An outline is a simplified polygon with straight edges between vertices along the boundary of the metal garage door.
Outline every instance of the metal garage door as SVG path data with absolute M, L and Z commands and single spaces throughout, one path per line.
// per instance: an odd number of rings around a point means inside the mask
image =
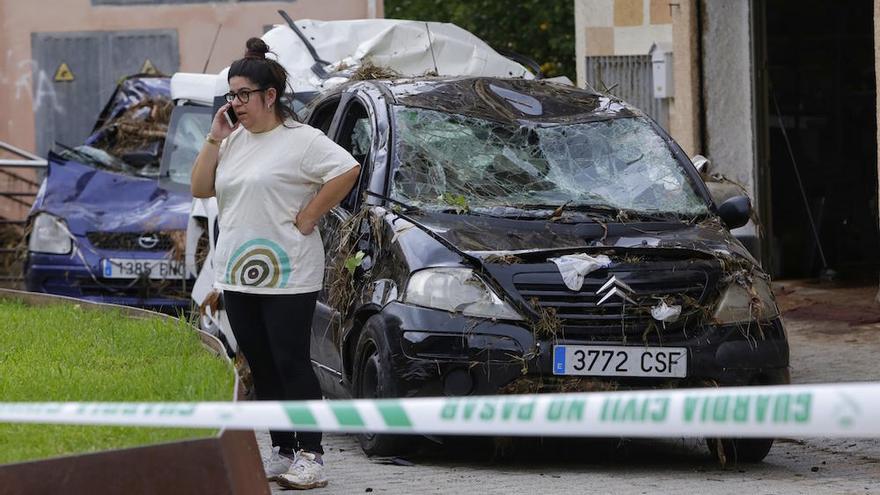
M 57 33 L 32 33 L 32 51 L 36 64 L 33 76 L 37 151 L 42 157 L 56 141 L 71 146 L 79 145 L 89 134 L 101 109 L 114 90 L 120 78 L 140 72 L 145 65 L 154 67 L 159 72 L 170 75 L 180 69 L 177 30 L 143 30 L 131 31 Z
M 653 98 L 653 81 L 651 55 L 635 55 L 633 56 L 596 56 L 586 57 L 586 81 L 596 89 L 611 88 L 611 93 L 642 110 L 664 128 L 668 129 L 669 115 L 669 100 Z

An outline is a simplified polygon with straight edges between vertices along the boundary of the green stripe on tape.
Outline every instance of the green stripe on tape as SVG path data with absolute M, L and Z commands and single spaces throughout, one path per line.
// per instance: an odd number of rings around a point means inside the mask
M 394 401 L 392 402 L 384 402 L 377 404 L 377 407 L 388 427 L 411 428 L 412 424 L 406 412 L 398 401 Z
M 354 406 L 350 402 L 334 403 L 330 402 L 330 407 L 336 417 L 337 420 L 341 426 L 363 426 L 365 425 L 360 415 Z
M 309 408 L 304 405 L 282 405 L 290 421 L 295 425 L 311 425 L 309 426 L 317 425 L 317 421 Z

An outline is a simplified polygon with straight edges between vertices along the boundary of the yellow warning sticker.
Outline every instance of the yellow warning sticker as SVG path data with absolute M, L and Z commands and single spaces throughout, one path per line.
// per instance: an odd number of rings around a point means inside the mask
M 140 71 L 143 74 L 157 75 L 160 74 L 158 70 L 149 58 L 145 60 L 145 61 Z
M 56 71 L 54 78 L 54 82 L 69 82 L 74 81 L 74 75 L 70 69 L 66 62 L 62 62 Z

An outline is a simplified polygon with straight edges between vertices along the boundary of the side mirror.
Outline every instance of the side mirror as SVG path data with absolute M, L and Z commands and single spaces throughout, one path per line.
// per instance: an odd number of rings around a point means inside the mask
M 731 229 L 733 229 L 744 226 L 750 219 L 752 209 L 750 199 L 746 196 L 739 195 L 730 198 L 723 202 L 718 208 L 718 213 L 723 222 Z
M 711 164 L 710 160 L 704 156 L 699 154 L 694 156 L 691 160 L 693 164 L 697 170 L 700 174 L 705 174 L 709 173 L 709 169 Z

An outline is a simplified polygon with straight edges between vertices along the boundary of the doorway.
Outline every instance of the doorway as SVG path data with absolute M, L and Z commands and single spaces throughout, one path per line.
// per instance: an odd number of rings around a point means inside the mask
M 759 172 L 760 191 L 767 207 L 761 216 L 769 239 L 768 267 L 776 278 L 815 278 L 830 267 L 843 279 L 869 278 L 875 281 L 880 265 L 878 227 L 878 192 L 873 20 L 873 0 L 853 0 L 843 3 L 820 0 L 766 0 L 755 2 L 756 57 L 759 97 L 757 121 L 764 141 L 758 145 L 764 171 Z

